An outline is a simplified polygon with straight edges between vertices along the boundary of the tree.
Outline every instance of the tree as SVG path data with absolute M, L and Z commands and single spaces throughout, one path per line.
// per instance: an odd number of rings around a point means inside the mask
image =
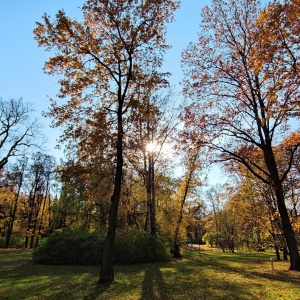
M 107 214 L 109 207 L 109 194 L 111 194 L 113 183 L 113 164 L 110 162 L 103 162 L 103 158 L 96 149 L 87 156 L 82 146 L 76 149 L 76 159 L 70 159 L 59 167 L 58 171 L 59 175 L 59 179 L 62 184 L 59 198 L 53 204 L 51 208 L 53 211 L 53 229 L 60 229 L 63 227 L 84 228 L 89 231 L 100 227 L 104 228 L 107 220 Z M 85 147 L 88 147 L 88 139 L 83 140 L 87 142 Z
M 170 156 L 171 147 L 173 146 L 173 136 L 176 131 L 176 127 L 178 124 L 180 109 L 176 107 L 175 96 L 171 90 L 167 90 L 166 93 L 154 90 L 160 88 L 156 84 L 153 88 L 150 81 L 145 91 L 141 95 L 140 104 L 135 109 L 132 119 L 133 125 L 129 136 L 133 136 L 130 140 L 130 146 L 126 148 L 125 156 L 143 181 L 146 190 L 147 206 L 146 223 L 145 228 L 149 234 L 156 234 L 156 200 L 155 189 L 156 183 L 155 174 L 162 171 L 158 169 L 161 167 L 166 171 L 167 156 Z M 151 88 L 149 92 L 149 85 Z
M 197 100 L 186 109 L 186 123 L 194 132 L 194 138 L 204 137 L 207 146 L 219 154 L 219 160 L 224 161 L 234 160 L 243 165 L 251 172 L 266 184 L 271 186 L 274 190 L 285 237 L 289 250 L 291 262 L 290 269 L 300 271 L 300 259 L 296 240 L 286 207 L 283 189 L 283 182 L 290 170 L 294 154 L 300 144 L 300 137 L 297 133 L 299 122 L 294 118 L 299 96 L 299 73 L 293 72 L 291 77 L 290 71 L 294 68 L 294 59 L 280 59 L 279 49 L 269 56 L 265 56 L 260 61 L 261 53 L 269 49 L 267 35 L 258 24 L 258 17 L 261 12 L 259 2 L 255 0 L 226 1 L 214 0 L 211 8 L 206 7 L 203 11 L 203 19 L 197 44 L 191 44 L 183 55 L 183 61 L 185 76 L 185 94 Z M 289 134 L 292 138 L 286 146 L 282 145 L 285 149 L 288 156 L 285 164 L 279 167 L 277 154 L 274 150 Z M 256 156 L 247 155 L 254 151 L 260 152 L 263 160 L 259 162 Z M 292 119 L 294 123 L 293 127 L 289 126 Z M 294 56 L 298 57 L 299 52 L 295 51 Z
M 50 115 L 56 118 L 56 125 L 66 124 L 65 137 L 69 135 L 69 139 L 79 135 L 81 128 L 84 128 L 90 116 L 101 115 L 104 125 L 109 125 L 106 137 L 112 137 L 114 143 L 111 147 L 115 154 L 115 169 L 114 188 L 111 198 L 107 236 L 102 262 L 99 282 L 110 282 L 114 280 L 113 265 L 113 253 L 117 221 L 118 207 L 121 191 L 123 163 L 124 129 L 126 118 L 134 106 L 140 86 L 146 85 L 148 79 L 143 69 L 151 64 L 155 69 L 162 65 L 162 55 L 168 47 L 165 43 L 165 23 L 172 21 L 174 11 L 178 6 L 177 2 L 161 0 L 146 1 L 102 0 L 87 0 L 82 8 L 84 21 L 80 23 L 67 17 L 63 11 L 59 11 L 53 23 L 47 15 L 43 16 L 44 23 L 37 23 L 37 27 L 34 32 L 35 38 L 40 46 L 44 46 L 49 50 L 56 50 L 57 55 L 49 59 L 45 66 L 49 74 L 59 73 L 64 76 L 60 81 L 61 87 L 59 97 L 70 97 L 67 104 L 59 106 L 54 101 Z M 163 79 L 163 74 L 155 73 L 155 82 L 160 83 Z
M 215 244 L 215 240 L 216 238 L 215 233 L 209 232 L 207 232 L 203 235 L 202 240 L 202 241 L 206 243 L 207 246 L 213 247 L 214 242 Z
M 216 245 L 220 247 L 224 252 L 227 250 L 234 252 L 235 246 L 235 241 L 236 229 L 233 210 L 229 209 L 227 204 L 230 193 L 230 188 L 226 185 L 223 186 L 224 190 L 226 187 L 226 192 L 221 192 L 221 186 L 217 185 L 207 191 L 207 199 L 211 202 L 212 210 L 211 218 L 212 220 L 211 225 L 208 221 L 207 228 L 209 232 L 215 233 L 215 239 Z
M 10 157 L 19 156 L 25 148 L 35 145 L 37 145 L 36 140 L 39 135 L 37 124 L 37 121 L 31 119 L 31 114 L 33 110 L 29 104 L 25 103 L 22 99 L 18 99 L 4 100 L 0 99 L 0 171 L 6 165 Z
M 26 230 L 26 234 L 25 243 L 28 247 L 32 248 L 38 244 L 39 236 L 43 225 L 46 207 L 49 208 L 49 200 L 51 183 L 55 170 L 55 157 L 39 152 L 32 155 L 31 162 L 24 175 L 24 187 L 23 187 L 26 197 L 24 202 L 23 213 Z
M 267 185 L 254 175 L 243 165 L 231 161 L 226 164 L 228 170 L 231 174 L 236 173 L 236 192 L 231 195 L 228 203 L 236 210 L 235 217 L 238 225 L 242 243 L 248 247 L 255 247 L 257 250 L 262 249 L 271 244 L 270 235 L 272 238 L 278 261 L 280 258 L 279 248 L 286 249 L 286 243 L 284 238 L 280 216 L 278 210 L 275 192 L 271 185 Z M 291 171 L 283 183 L 283 187 L 287 208 L 290 208 L 289 202 L 290 198 L 289 193 L 294 188 L 290 185 L 287 185 L 288 177 L 290 177 Z M 279 170 L 282 164 L 285 165 L 285 151 L 279 148 L 273 150 L 277 153 Z M 256 161 L 262 165 L 262 155 L 254 151 L 254 153 L 248 153 L 249 156 L 252 155 L 256 157 Z
M 191 147 L 185 151 L 187 151 L 184 163 L 186 168 L 185 174 L 184 175 L 182 181 L 179 186 L 177 195 L 176 195 L 179 200 L 180 206 L 177 220 L 175 224 L 175 229 L 173 241 L 173 254 L 175 258 L 181 258 L 180 244 L 179 239 L 179 232 L 181 224 L 183 220 L 184 212 L 184 208 L 190 192 L 195 184 L 195 174 L 197 170 L 200 166 L 198 161 L 200 152 L 200 147 L 193 148 Z
M 4 185 L 1 187 L 0 200 L 0 237 L 4 237 L 7 233 L 9 229 L 9 227 L 11 223 L 11 213 L 13 208 L 15 196 L 10 187 L 7 186 L 5 181 L 1 181 L 6 184 Z M 6 174 L 2 172 L 1 172 L 2 174 L 0 175 L 5 176 Z M 4 244 L 5 246 L 5 241 Z
M 11 185 L 14 196 L 13 202 L 11 207 L 10 214 L 4 247 L 9 248 L 11 236 L 13 231 L 14 223 L 16 218 L 18 206 L 19 204 L 19 199 L 24 179 L 25 167 L 26 169 L 27 163 L 27 159 L 28 158 L 24 157 L 23 158 L 18 160 L 16 164 L 14 164 L 11 171 L 8 175 L 9 185 Z

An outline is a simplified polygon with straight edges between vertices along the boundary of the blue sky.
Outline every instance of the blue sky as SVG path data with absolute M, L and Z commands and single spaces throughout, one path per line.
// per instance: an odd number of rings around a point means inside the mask
M 36 21 L 41 21 L 41 17 L 45 12 L 49 15 L 54 17 L 57 11 L 63 8 L 68 16 L 80 19 L 81 13 L 80 8 L 84 2 L 83 0 L 11 0 L 7 1 L 1 1 L 0 18 L 0 39 L 1 43 L 0 52 L 0 98 L 4 99 L 17 98 L 21 97 L 26 101 L 32 103 L 35 107 L 37 115 L 44 125 L 44 131 L 49 140 L 48 147 L 51 153 L 57 153 L 53 150 L 59 131 L 49 128 L 50 121 L 41 116 L 41 112 L 47 110 L 49 106 L 49 97 L 55 97 L 59 88 L 56 77 L 44 74 L 42 70 L 44 62 L 49 58 L 50 54 L 43 49 L 38 47 L 36 42 L 33 38 L 33 31 Z M 171 83 L 177 86 L 182 77 L 180 62 L 181 53 L 191 40 L 195 42 L 200 21 L 201 8 L 210 3 L 210 0 L 182 0 L 180 9 L 176 13 L 175 22 L 169 25 L 167 40 L 169 44 L 173 47 L 165 57 L 164 71 L 172 72 Z

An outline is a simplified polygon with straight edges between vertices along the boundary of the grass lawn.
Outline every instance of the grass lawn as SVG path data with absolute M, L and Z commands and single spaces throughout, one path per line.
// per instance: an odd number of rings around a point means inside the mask
M 31 260 L 31 254 L 28 250 L 0 251 L 0 300 L 33 299 L 37 300 L 52 299 L 62 300 L 69 299 L 81 299 L 85 300 L 92 299 L 111 300 L 118 299 L 153 300 L 158 299 L 162 300 L 181 299 L 187 300 L 192 299 L 196 300 L 201 299 L 215 300 L 220 299 L 273 299 L 300 300 L 300 272 L 288 271 L 289 262 L 274 262 L 274 271 L 271 267 L 270 253 L 257 254 L 239 253 L 231 254 L 222 252 L 216 249 L 206 249 L 201 251 L 195 250 L 185 250 L 183 259 L 164 263 L 119 266 L 115 266 L 115 281 L 109 285 L 98 285 L 99 267 L 71 266 L 56 266 L 34 265 Z

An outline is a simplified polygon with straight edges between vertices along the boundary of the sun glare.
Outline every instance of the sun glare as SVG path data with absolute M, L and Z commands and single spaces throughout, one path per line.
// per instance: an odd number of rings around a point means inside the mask
M 146 151 L 149 152 L 153 152 L 155 148 L 155 144 L 153 143 L 148 143 L 146 147 Z
M 174 150 L 171 143 L 164 143 L 162 146 L 158 144 L 155 142 L 151 142 L 146 145 L 146 151 L 149 153 L 155 153 L 155 155 L 158 155 L 163 158 L 170 158 L 170 159 L 174 158 Z

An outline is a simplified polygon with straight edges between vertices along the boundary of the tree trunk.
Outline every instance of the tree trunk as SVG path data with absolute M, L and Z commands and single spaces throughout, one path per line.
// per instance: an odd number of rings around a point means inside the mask
M 153 153 L 152 151 L 149 155 L 149 177 L 150 197 L 150 214 L 149 218 L 150 226 L 150 234 L 155 235 L 156 233 L 156 213 L 155 204 L 156 206 L 155 199 L 155 195 L 154 176 L 154 164 Z
M 35 236 L 36 235 L 32 235 L 30 239 L 30 244 L 29 248 L 34 248 L 34 244 Z M 33 233 L 34 234 L 35 234 L 35 229 Z
M 281 260 L 280 253 L 278 245 L 275 245 L 276 258 L 279 262 Z
M 32 235 L 30 241 L 30 248 L 32 248 L 36 247 L 35 242 L 35 237 L 37 236 L 36 232 L 37 230 L 39 214 L 41 207 L 41 203 L 40 198 L 43 199 L 43 197 L 35 192 L 35 196 L 34 200 L 36 203 L 36 208 L 34 213 L 32 226 L 32 232 L 31 230 Z M 40 221 L 41 223 L 41 220 Z
M 42 213 L 39 224 L 38 230 L 38 234 L 36 238 L 36 242 L 35 247 L 38 247 L 39 240 L 39 236 L 40 238 L 43 222 L 45 210 L 48 194 L 48 181 L 47 183 L 46 192 L 44 197 L 43 204 Z M 49 196 L 50 198 L 50 195 Z
M 176 224 L 175 232 L 173 242 L 173 254 L 174 258 L 179 258 L 183 257 L 181 255 L 179 239 L 179 230 L 183 219 L 184 205 L 185 205 L 189 190 L 192 179 L 193 174 L 196 169 L 196 168 L 195 164 L 198 157 L 199 152 L 198 148 L 196 154 L 191 157 L 188 173 L 185 177 L 184 182 L 184 189 L 180 204 L 180 209 L 178 218 Z
M 283 249 L 283 260 L 286 260 L 287 262 L 288 258 L 288 250 L 286 246 L 284 246 Z
M 277 186 L 276 187 L 276 196 L 278 205 L 278 209 L 281 217 L 282 223 L 282 227 L 288 248 L 290 257 L 290 270 L 295 270 L 300 271 L 300 258 L 297 244 L 295 236 L 288 214 L 285 203 L 281 184 Z
M 282 226 L 283 233 L 286 241 L 290 256 L 290 270 L 300 271 L 300 258 L 297 243 L 294 232 L 288 214 L 285 202 L 281 180 L 279 179 L 279 175 L 271 144 L 269 143 L 264 149 L 264 156 L 265 162 L 269 172 L 275 191 L 278 208 L 279 213 L 281 218 Z
M 18 195 L 15 200 L 14 208 L 12 212 L 11 213 L 10 219 L 9 221 L 8 228 L 6 236 L 4 248 L 9 248 L 10 241 L 12 233 L 14 222 L 16 214 L 17 207 Z
M 13 229 L 14 223 L 15 220 L 18 203 L 19 196 L 23 181 L 23 176 L 22 174 L 20 180 L 17 193 L 15 196 L 15 201 L 14 208 L 11 215 L 10 219 L 7 233 L 5 243 L 4 248 L 9 248 L 10 240 Z
M 26 249 L 28 245 L 28 241 L 29 239 L 27 233 L 26 235 L 24 243 Z
M 149 235 L 155 235 L 156 231 L 156 222 L 155 209 L 154 176 L 154 164 L 153 149 L 147 149 L 147 159 L 144 155 L 144 170 L 147 175 L 145 183 L 147 194 L 147 205 L 146 224 L 146 228 Z M 147 99 L 147 125 L 146 130 L 147 141 L 148 145 L 153 144 L 153 135 L 152 130 L 150 124 L 151 123 L 150 118 L 150 95 Z M 148 167 L 147 165 L 147 161 L 148 159 Z
M 117 160 L 115 177 L 114 184 L 114 190 L 111 198 L 111 202 L 109 214 L 109 221 L 108 228 L 102 260 L 100 274 L 100 278 L 98 283 L 105 283 L 114 281 L 113 260 L 113 255 L 115 238 L 117 225 L 118 207 L 120 197 L 122 181 L 123 159 L 123 128 L 122 111 L 122 107 L 118 113 L 118 125 L 117 148 Z

